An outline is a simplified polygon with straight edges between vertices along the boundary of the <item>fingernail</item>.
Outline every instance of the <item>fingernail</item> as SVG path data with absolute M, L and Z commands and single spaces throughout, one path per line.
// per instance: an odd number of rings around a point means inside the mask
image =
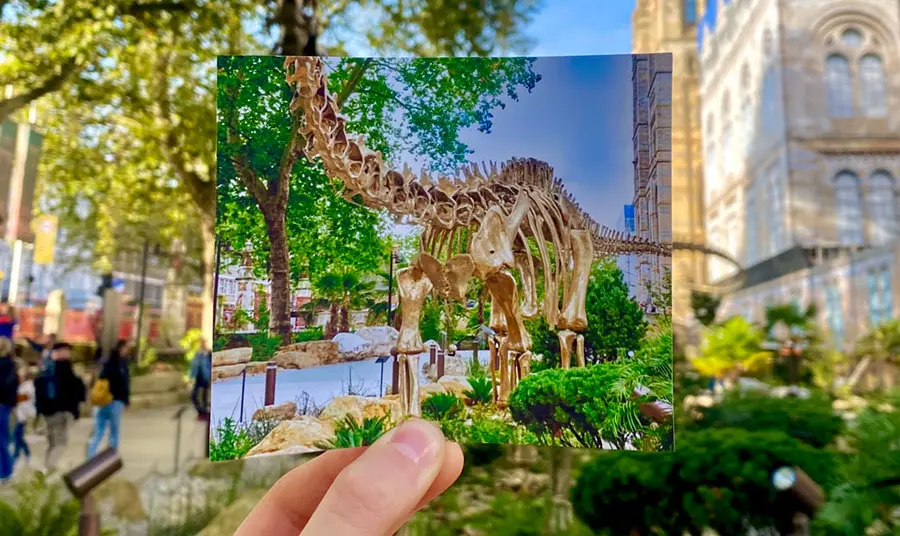
M 425 465 L 430 463 L 445 440 L 440 429 L 433 424 L 423 420 L 412 419 L 395 428 L 389 439 L 390 443 L 401 453 L 417 465 Z

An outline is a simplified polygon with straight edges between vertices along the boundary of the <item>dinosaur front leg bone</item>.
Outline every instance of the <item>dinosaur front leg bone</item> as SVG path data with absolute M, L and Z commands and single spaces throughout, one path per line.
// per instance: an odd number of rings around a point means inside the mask
M 432 290 L 432 284 L 418 265 L 409 267 L 397 271 L 397 279 L 400 297 L 401 311 L 401 326 L 397 346 L 398 353 L 402 356 L 400 370 L 401 406 L 404 415 L 419 416 L 417 356 L 425 350 L 421 338 L 419 327 L 421 311 L 428 293 Z M 402 400 L 405 394 L 406 400 Z
M 569 329 L 558 331 L 558 335 L 560 346 L 560 352 L 561 368 L 565 369 L 569 369 L 570 367 L 571 356 L 573 344 L 577 334 Z
M 585 352 L 585 340 L 583 334 L 579 333 L 576 337 L 575 343 L 576 355 L 576 360 L 579 367 L 586 367 Z
M 500 345 L 500 386 L 498 398 L 498 407 L 505 408 L 507 403 L 510 390 L 510 367 L 509 352 L 510 354 L 508 339 Z

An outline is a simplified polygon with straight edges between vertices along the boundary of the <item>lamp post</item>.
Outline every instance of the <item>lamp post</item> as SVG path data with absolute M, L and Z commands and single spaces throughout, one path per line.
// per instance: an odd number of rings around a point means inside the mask
M 388 288 L 387 315 L 387 322 L 388 326 L 392 326 L 392 321 L 393 317 L 392 310 L 393 279 L 395 262 L 398 256 L 398 248 L 395 244 L 392 249 L 390 257 Z

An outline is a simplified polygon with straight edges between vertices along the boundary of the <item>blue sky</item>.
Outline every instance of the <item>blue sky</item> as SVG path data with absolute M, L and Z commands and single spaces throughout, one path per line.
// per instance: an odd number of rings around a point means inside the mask
M 535 47 L 528 53 L 537 56 L 588 55 L 611 54 L 629 54 L 631 50 L 631 17 L 635 4 L 635 0 L 544 0 L 543 7 L 527 30 L 527 34 L 535 39 Z

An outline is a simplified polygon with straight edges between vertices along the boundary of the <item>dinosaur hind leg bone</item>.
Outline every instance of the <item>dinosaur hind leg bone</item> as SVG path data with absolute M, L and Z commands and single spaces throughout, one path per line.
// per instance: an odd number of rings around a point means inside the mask
M 593 240 L 590 232 L 585 230 L 573 230 L 571 234 L 572 262 L 571 283 L 564 298 L 563 308 L 560 314 L 558 325 L 562 329 L 559 334 L 562 368 L 569 368 L 573 341 L 577 365 L 585 367 L 584 342 L 584 336 L 580 333 L 587 329 L 586 302 L 587 290 L 593 258 Z
M 421 338 L 419 326 L 422 307 L 428 294 L 432 289 L 432 283 L 419 266 L 415 265 L 410 267 L 402 269 L 397 272 L 397 280 L 399 289 L 401 308 L 401 327 L 398 339 L 397 350 L 400 357 L 400 376 L 399 383 L 401 399 L 401 409 L 403 416 L 420 416 L 418 389 L 418 355 L 425 351 Z
M 515 376 L 511 371 L 510 353 L 516 354 L 511 363 L 515 364 L 519 355 L 530 350 L 530 340 L 525 329 L 521 314 L 518 308 L 518 299 L 516 282 L 512 275 L 505 271 L 499 271 L 488 276 L 485 281 L 492 297 L 492 316 L 495 307 L 498 308 L 506 322 L 507 331 L 505 339 L 501 345 L 499 358 L 500 364 L 500 391 L 498 397 L 499 404 L 503 405 L 507 402 L 509 394 L 515 381 Z

